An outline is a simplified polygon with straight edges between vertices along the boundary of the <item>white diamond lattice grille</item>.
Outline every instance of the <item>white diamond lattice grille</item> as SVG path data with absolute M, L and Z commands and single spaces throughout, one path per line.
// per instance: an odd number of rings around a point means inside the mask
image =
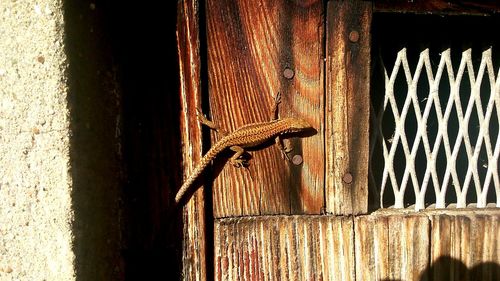
M 381 208 L 385 207 L 383 198 L 386 192 L 393 192 L 394 201 L 393 208 L 402 208 L 413 203 L 415 209 L 419 210 L 433 204 L 437 208 L 443 208 L 452 204 L 461 209 L 472 204 L 479 208 L 486 207 L 488 191 L 494 192 L 496 199 L 496 207 L 500 207 L 500 183 L 498 167 L 500 148 L 498 128 L 500 121 L 500 69 L 495 72 L 492 60 L 492 49 L 485 50 L 482 54 L 480 62 L 473 61 L 471 49 L 463 51 L 458 69 L 454 72 L 450 48 L 441 53 L 439 65 L 432 65 L 428 49 L 421 51 L 415 71 L 411 71 L 406 48 L 399 51 L 391 74 L 382 63 L 382 67 L 385 78 L 385 93 L 380 105 L 371 108 L 372 131 L 370 149 L 370 183 L 378 193 Z M 383 157 L 383 169 L 378 174 L 374 173 L 373 155 L 376 148 Z M 395 87 L 397 77 L 404 74 L 407 85 L 407 91 L 401 92 L 399 87 Z M 423 78 L 427 80 L 429 92 L 425 98 L 417 94 Z M 416 121 L 416 130 L 407 130 L 407 123 L 409 115 Z M 414 202 L 405 202 L 405 194 L 413 187 Z M 432 135 L 428 133 L 429 121 L 438 127 L 437 132 Z M 427 192 L 434 192 L 435 202 L 426 202 Z M 456 202 L 445 202 L 451 198 L 445 194 L 455 191 Z M 403 155 L 404 163 L 396 162 L 395 156 L 397 152 Z M 439 83 L 449 84 L 449 91 L 443 93 Z M 383 119 L 386 114 L 391 114 L 389 129 Z M 475 191 L 476 202 L 471 202 L 468 193 Z M 446 167 L 437 167 L 437 160 L 440 156 L 446 160 L 439 163 Z M 451 130 L 453 117 L 459 123 Z M 403 104 L 398 106 L 397 98 L 404 100 Z M 426 160 L 416 163 L 417 158 Z M 473 126 L 471 119 L 476 120 Z M 418 169 L 423 172 L 417 174 Z

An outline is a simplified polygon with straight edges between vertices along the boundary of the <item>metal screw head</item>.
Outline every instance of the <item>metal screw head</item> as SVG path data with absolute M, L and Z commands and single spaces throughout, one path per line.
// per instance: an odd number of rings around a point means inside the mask
M 359 40 L 359 33 L 356 31 L 354 30 L 349 33 L 349 40 L 354 43 L 358 42 Z
M 301 155 L 297 154 L 298 155 L 294 155 L 292 158 L 292 163 L 295 165 L 299 165 L 303 163 L 303 159 Z
M 292 79 L 294 76 L 294 72 L 291 68 L 287 67 L 286 67 L 283 72 L 283 76 L 288 79 Z
M 344 183 L 348 184 L 352 183 L 353 179 L 353 177 L 351 173 L 348 172 L 344 174 L 342 179 Z

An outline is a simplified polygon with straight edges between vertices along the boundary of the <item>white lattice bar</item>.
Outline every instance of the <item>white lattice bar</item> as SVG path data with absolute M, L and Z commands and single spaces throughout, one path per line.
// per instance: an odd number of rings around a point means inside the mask
M 372 163 L 375 149 L 381 149 L 384 162 L 381 179 L 374 177 L 373 165 L 370 166 L 370 183 L 379 189 L 380 205 L 384 207 L 384 196 L 387 184 L 391 185 L 394 196 L 394 208 L 403 208 L 407 204 L 414 203 L 415 209 L 423 209 L 427 205 L 435 204 L 436 208 L 443 208 L 448 204 L 454 204 L 461 209 L 471 203 L 476 203 L 477 207 L 486 207 L 489 187 L 494 186 L 496 197 L 496 206 L 500 208 L 500 184 L 498 168 L 500 145 L 498 130 L 491 136 L 490 123 L 495 121 L 498 127 L 500 123 L 500 69 L 496 79 L 492 59 L 492 48 L 483 52 L 477 74 L 475 74 L 471 49 L 462 52 L 459 68 L 454 73 L 450 49 L 441 53 L 440 61 L 434 76 L 428 48 L 420 53 L 419 59 L 413 73 L 408 61 L 406 48 L 398 52 L 390 77 L 382 61 L 382 67 L 385 79 L 385 89 L 383 101 L 378 109 L 372 107 L 372 135 L 370 151 L 370 162 Z M 404 126 L 411 108 L 418 125 L 411 144 Z M 382 126 L 388 126 L 381 121 L 390 108 L 394 120 L 393 133 L 390 137 L 384 136 Z M 438 129 L 434 143 L 430 143 L 427 127 L 431 113 L 435 113 Z M 459 156 L 464 156 L 461 147 L 465 147 L 465 153 L 468 163 L 464 179 L 461 182 L 457 169 L 457 160 Z M 426 163 L 425 172 L 420 182 L 418 178 L 415 163 L 419 153 L 425 154 Z M 396 169 L 402 169 L 400 163 L 393 163 L 399 144 L 405 157 L 404 171 L 399 179 L 396 175 Z M 440 177 L 437 171 L 436 162 L 441 146 L 444 150 L 446 165 L 444 174 Z M 458 122 L 457 134 L 454 140 L 450 140 L 449 132 L 449 121 L 452 114 L 456 115 Z M 427 79 L 429 90 L 426 99 L 419 101 L 419 83 L 420 79 Z M 486 174 L 482 183 L 479 168 L 483 146 L 486 156 Z M 395 88 L 396 80 L 403 73 L 408 87 L 405 92 Z M 410 182 L 415 196 L 415 202 L 405 202 L 404 194 Z M 449 93 L 439 93 L 444 72 L 448 75 Z M 426 193 L 431 182 L 434 188 L 435 202 L 425 202 Z M 454 188 L 457 202 L 446 202 L 446 195 L 451 184 Z M 467 195 L 472 184 L 477 198 L 476 202 L 467 202 Z M 469 123 L 472 117 L 477 117 L 479 129 L 471 132 Z M 489 82 L 490 93 L 481 93 L 481 84 Z M 461 89 L 462 79 L 468 79 L 471 89 Z M 467 101 L 462 104 L 460 92 L 469 94 Z M 439 96 L 448 95 L 445 105 L 441 104 Z M 398 107 L 397 98 L 405 98 L 401 108 Z M 487 96 L 487 103 L 483 106 L 482 97 Z M 470 136 L 477 136 L 476 140 L 473 144 Z M 423 108 L 420 104 L 425 101 Z M 422 146 L 424 151 L 418 149 Z

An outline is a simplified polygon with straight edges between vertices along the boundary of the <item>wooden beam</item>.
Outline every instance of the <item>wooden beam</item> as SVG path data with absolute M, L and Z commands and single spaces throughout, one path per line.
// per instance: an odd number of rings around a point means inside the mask
M 326 211 L 333 214 L 359 214 L 367 212 L 368 198 L 368 168 L 370 83 L 370 31 L 372 15 L 372 2 L 350 0 L 352 1 L 329 1 L 327 9 L 326 60 L 326 116 L 325 120 L 326 166 Z
M 378 0 L 374 2 L 374 12 L 408 13 L 432 14 L 449 15 L 480 15 L 484 16 L 488 15 L 492 15 L 500 13 L 500 3 L 497 1 L 467 1 L 427 0 Z
M 197 0 L 183 0 L 178 2 L 177 34 L 180 75 L 180 93 L 182 109 L 180 119 L 182 146 L 182 153 L 184 161 L 184 180 L 193 172 L 194 166 L 201 159 L 202 151 L 202 139 L 201 128 L 196 118 L 196 110 L 201 104 L 201 92 L 200 45 L 199 4 Z M 183 225 L 182 272 L 184 280 L 207 280 L 207 256 L 204 188 L 202 186 L 185 205 L 183 213 Z

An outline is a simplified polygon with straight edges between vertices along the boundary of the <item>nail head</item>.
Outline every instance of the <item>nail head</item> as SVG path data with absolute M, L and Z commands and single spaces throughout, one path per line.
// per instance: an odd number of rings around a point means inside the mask
M 292 163 L 295 165 L 299 165 L 303 163 L 303 159 L 302 156 L 297 154 L 298 155 L 294 155 L 292 158 Z
M 284 77 L 288 79 L 292 79 L 294 76 L 294 71 L 290 68 L 286 67 L 283 72 Z
M 358 42 L 359 38 L 359 33 L 356 31 L 354 30 L 349 33 L 349 40 L 354 43 Z
M 348 184 L 352 183 L 353 179 L 353 177 L 351 173 L 348 172 L 344 174 L 343 179 L 344 183 Z

